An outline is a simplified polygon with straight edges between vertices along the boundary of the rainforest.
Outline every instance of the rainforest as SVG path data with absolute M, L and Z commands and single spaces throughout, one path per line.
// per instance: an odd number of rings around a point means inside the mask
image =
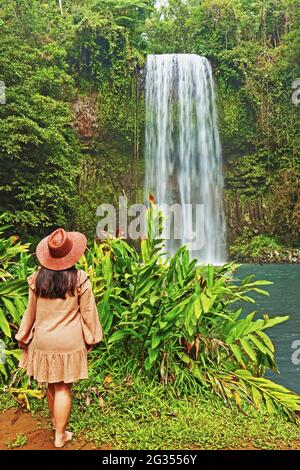
M 105 339 L 89 353 L 89 378 L 75 385 L 70 425 L 81 448 L 114 449 L 256 449 L 299 448 L 300 381 L 297 354 L 300 326 L 299 268 L 300 247 L 300 0 L 71 0 L 0 0 L 0 383 L 1 389 L 0 448 L 52 449 L 44 389 L 29 379 L 18 365 L 21 352 L 15 337 L 28 302 L 27 278 L 39 267 L 34 253 L 39 240 L 58 228 L 85 233 L 89 247 L 76 266 L 89 274 Z M 204 246 L 195 254 L 188 249 L 188 236 L 171 243 L 161 235 L 167 222 L 158 203 L 202 204 L 209 209 L 202 225 Z M 145 207 L 145 232 L 133 240 L 122 225 L 120 197 L 132 208 Z M 98 219 L 111 207 L 118 219 L 107 237 L 102 237 Z M 184 209 L 182 226 L 191 233 L 191 219 Z M 14 427 L 15 412 L 20 425 Z

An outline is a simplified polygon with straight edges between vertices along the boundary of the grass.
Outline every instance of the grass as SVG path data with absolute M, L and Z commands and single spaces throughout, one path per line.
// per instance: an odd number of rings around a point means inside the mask
M 12 449 L 17 447 L 21 447 L 25 445 L 27 442 L 27 438 L 25 434 L 23 433 L 19 433 L 14 440 L 10 440 L 6 442 L 6 446 L 8 449 Z
M 242 412 L 236 407 L 229 408 L 219 399 L 210 395 L 196 395 L 176 397 L 172 388 L 167 389 L 159 384 L 139 378 L 134 381 L 118 382 L 108 381 L 106 386 L 87 381 L 75 386 L 73 392 L 73 404 L 69 427 L 75 434 L 95 443 L 97 446 L 108 445 L 115 449 L 218 449 L 252 447 L 260 449 L 272 449 L 285 447 L 300 448 L 300 430 L 299 425 L 288 421 L 285 417 L 264 415 L 249 409 Z M 30 399 L 33 414 L 49 416 L 45 400 Z M 6 404 L 14 405 L 7 399 Z
M 14 397 L 11 395 L 1 390 L 1 387 L 0 389 L 0 412 L 18 406 L 18 404 Z

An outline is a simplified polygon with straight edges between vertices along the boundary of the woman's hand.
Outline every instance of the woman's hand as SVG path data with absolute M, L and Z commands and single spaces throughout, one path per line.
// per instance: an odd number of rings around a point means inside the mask
M 19 348 L 25 350 L 23 349 L 27 349 L 28 345 L 20 341 L 18 341 L 18 344 Z
M 87 351 L 88 353 L 92 351 L 93 347 L 93 345 L 86 345 Z

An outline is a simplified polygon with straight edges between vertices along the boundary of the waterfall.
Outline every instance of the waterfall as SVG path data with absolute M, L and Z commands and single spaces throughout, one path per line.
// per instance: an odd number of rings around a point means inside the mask
M 206 58 L 193 54 L 160 54 L 162 55 L 147 55 L 146 74 L 146 117 L 145 140 L 145 195 L 153 194 L 158 204 L 170 206 L 175 203 L 181 207 L 180 222 L 176 222 L 172 212 L 167 213 L 170 226 L 180 232 L 178 237 L 172 236 L 167 242 L 168 253 L 172 254 L 181 244 L 187 244 L 193 256 L 201 263 L 222 264 L 226 261 L 225 228 L 223 209 L 223 190 L 222 155 L 217 123 L 214 84 L 210 63 Z M 196 236 L 200 239 L 200 233 L 203 240 L 202 244 L 189 245 Z M 162 205 L 162 212 L 166 214 L 166 209 Z

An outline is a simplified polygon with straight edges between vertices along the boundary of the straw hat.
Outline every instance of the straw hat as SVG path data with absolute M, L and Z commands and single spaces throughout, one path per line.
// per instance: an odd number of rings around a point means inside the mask
M 84 254 L 87 244 L 87 240 L 84 234 L 77 232 L 66 232 L 63 228 L 59 228 L 49 235 L 40 241 L 36 249 L 36 255 L 41 265 L 46 268 L 53 270 L 63 270 L 72 267 L 80 258 Z

